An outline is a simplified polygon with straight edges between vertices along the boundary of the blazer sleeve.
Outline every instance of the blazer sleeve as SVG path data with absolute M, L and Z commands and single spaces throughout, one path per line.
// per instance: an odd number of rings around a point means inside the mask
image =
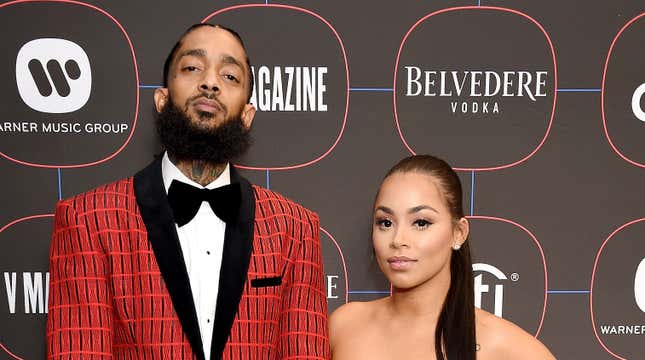
M 85 217 L 79 216 L 71 201 L 61 201 L 56 207 L 53 233 L 50 251 L 50 283 L 46 341 L 47 359 L 103 359 L 112 358 L 112 320 L 111 295 L 108 284 L 109 264 L 106 254 L 101 248 L 98 239 L 89 237 L 89 228 Z
M 300 248 L 293 260 L 293 265 L 282 298 L 282 309 L 279 324 L 278 359 L 331 359 L 330 355 L 327 318 L 327 307 L 323 276 L 323 268 L 319 230 L 319 220 L 316 214 L 307 211 L 308 218 L 302 227 L 301 237 L 295 240 L 300 242 Z

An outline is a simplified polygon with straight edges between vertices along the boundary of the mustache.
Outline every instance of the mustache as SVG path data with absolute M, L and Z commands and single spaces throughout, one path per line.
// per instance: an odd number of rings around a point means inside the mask
M 214 92 L 207 92 L 205 91 L 193 96 L 188 99 L 189 101 L 193 101 L 201 98 L 205 98 L 210 100 L 214 100 L 218 102 L 219 104 L 219 99 L 218 101 L 217 97 Z
M 200 99 L 204 98 L 209 100 L 214 101 L 219 105 L 219 107 L 225 111 L 227 110 L 226 106 L 218 99 L 214 92 L 206 92 L 204 91 L 197 95 L 191 97 L 187 99 L 186 104 L 186 110 L 185 108 L 186 112 L 188 108 L 188 105 Z

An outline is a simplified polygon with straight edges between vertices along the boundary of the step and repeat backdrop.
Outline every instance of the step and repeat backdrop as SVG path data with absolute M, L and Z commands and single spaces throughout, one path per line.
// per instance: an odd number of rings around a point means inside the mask
M 389 294 L 389 287 L 373 260 L 370 238 L 372 202 L 383 173 L 399 159 L 414 153 L 430 153 L 446 159 L 458 171 L 464 187 L 465 209 L 470 218 L 476 305 L 512 321 L 542 340 L 559 359 L 645 359 L 645 78 L 645 5 L 637 0 L 602 1 L 297 1 L 250 3 L 235 1 L 173 1 L 12 1 L 0 3 L 1 76 L 0 140 L 0 359 L 43 359 L 49 276 L 47 258 L 56 201 L 135 173 L 158 153 L 151 95 L 161 85 L 163 60 L 181 33 L 194 22 L 220 23 L 236 29 L 245 39 L 256 80 L 252 101 L 258 110 L 253 127 L 254 146 L 237 165 L 252 182 L 280 192 L 320 213 L 327 297 L 331 311 L 346 302 L 372 300 Z

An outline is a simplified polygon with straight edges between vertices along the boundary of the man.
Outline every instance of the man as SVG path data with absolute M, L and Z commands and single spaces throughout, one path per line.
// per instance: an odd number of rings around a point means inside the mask
M 233 30 L 201 23 L 188 29 L 165 61 L 164 87 L 155 90 L 154 101 L 158 114 L 157 127 L 166 154 L 134 176 L 60 202 L 57 207 L 50 259 L 51 285 L 47 337 L 47 352 L 50 359 L 103 358 L 132 359 L 325 359 L 329 357 L 327 329 L 327 308 L 324 295 L 318 216 L 274 192 L 250 184 L 228 163 L 249 145 L 248 134 L 255 112 L 249 101 L 253 86 L 249 62 L 242 41 Z

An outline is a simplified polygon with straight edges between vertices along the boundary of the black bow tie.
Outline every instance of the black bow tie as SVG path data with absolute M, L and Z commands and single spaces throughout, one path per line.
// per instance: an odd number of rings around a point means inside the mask
M 207 201 L 210 205 L 215 215 L 227 223 L 236 219 L 240 204 L 240 188 L 239 183 L 236 183 L 212 189 L 201 189 L 176 180 L 173 180 L 168 190 L 168 197 L 169 203 L 172 209 L 175 221 L 180 227 L 191 221 L 198 211 L 203 201 Z

